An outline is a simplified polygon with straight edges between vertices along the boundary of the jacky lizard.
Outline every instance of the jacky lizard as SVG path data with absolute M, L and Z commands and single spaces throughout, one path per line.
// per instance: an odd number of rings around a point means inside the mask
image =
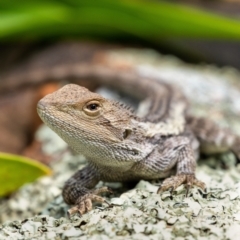
M 62 195 L 66 203 L 74 205 L 69 211 L 69 215 L 78 212 L 82 214 L 92 209 L 92 201 L 106 202 L 104 198 L 97 194 L 110 191 L 107 187 L 91 190 L 100 180 L 107 181 L 129 181 L 143 179 L 147 180 L 165 178 L 158 192 L 164 191 L 168 189 L 175 189 L 182 184 L 186 184 L 187 192 L 194 184 L 204 190 L 206 185 L 195 177 L 196 159 L 198 158 L 200 144 L 210 147 L 213 152 L 232 150 L 240 159 L 240 138 L 227 129 L 222 129 L 208 119 L 194 117 L 187 114 L 188 104 L 183 94 L 173 86 L 156 80 L 129 78 L 127 80 L 109 81 L 99 78 L 97 82 L 117 88 L 124 92 L 144 101 L 148 110 L 140 117 L 123 104 L 118 102 L 106 99 L 96 93 L 91 92 L 86 88 L 73 84 L 69 84 L 40 100 L 37 107 L 38 112 L 42 120 L 73 148 L 77 152 L 86 156 L 89 162 L 86 167 L 76 172 L 65 184 Z M 173 170 L 177 172 L 175 176 L 171 176 Z

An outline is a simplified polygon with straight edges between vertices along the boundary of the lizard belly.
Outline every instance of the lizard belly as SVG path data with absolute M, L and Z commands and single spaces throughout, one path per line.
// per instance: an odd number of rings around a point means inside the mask
M 129 169 L 123 169 L 122 166 L 117 168 L 116 166 L 114 169 L 111 167 L 98 168 L 98 172 L 99 172 L 101 176 L 101 180 L 110 182 L 117 181 L 124 182 L 129 181 L 148 180 L 153 180 L 163 178 L 165 178 L 171 175 L 172 171 L 173 170 L 165 171 L 161 171 L 155 172 L 150 169 L 135 167 L 138 165 L 134 165 Z M 110 175 L 109 176 L 109 172 L 113 172 L 116 174 Z

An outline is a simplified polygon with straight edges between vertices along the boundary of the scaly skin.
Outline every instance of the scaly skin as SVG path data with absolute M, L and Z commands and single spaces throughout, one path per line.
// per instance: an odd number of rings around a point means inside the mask
M 196 161 L 198 156 L 199 147 L 200 143 L 210 143 L 214 151 L 231 149 L 240 157 L 239 138 L 227 130 L 223 130 L 208 120 L 186 116 L 188 105 L 184 96 L 172 86 L 158 81 L 143 79 L 128 78 L 127 81 L 105 82 L 109 84 L 148 102 L 148 110 L 140 117 L 136 116 L 129 108 L 117 102 L 109 100 L 78 85 L 70 84 L 53 93 L 46 96 L 38 102 L 38 112 L 42 120 L 62 138 L 76 151 L 86 156 L 89 162 L 87 166 L 74 174 L 65 184 L 63 191 L 63 197 L 66 203 L 74 205 L 69 211 L 69 215 L 78 211 L 81 215 L 92 209 L 92 201 L 105 202 L 104 198 L 97 195 L 110 190 L 106 188 L 91 190 L 100 180 L 107 181 L 127 181 L 145 179 L 145 180 L 165 178 L 158 192 L 170 189 L 175 190 L 180 184 L 186 184 L 188 190 L 193 184 L 205 190 L 205 184 L 195 178 Z M 176 176 L 169 177 L 174 169 Z M 99 82 L 104 83 L 104 79 Z

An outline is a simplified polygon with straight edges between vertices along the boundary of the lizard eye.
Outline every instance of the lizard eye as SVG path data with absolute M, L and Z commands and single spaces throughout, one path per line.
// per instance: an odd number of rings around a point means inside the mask
M 97 109 L 99 106 L 97 104 L 93 103 L 91 104 L 90 104 L 86 107 L 90 110 L 93 111 L 97 110 Z
M 99 102 L 97 101 L 91 101 L 87 103 L 83 108 L 83 110 L 87 115 L 92 116 L 98 116 L 100 113 L 101 106 Z

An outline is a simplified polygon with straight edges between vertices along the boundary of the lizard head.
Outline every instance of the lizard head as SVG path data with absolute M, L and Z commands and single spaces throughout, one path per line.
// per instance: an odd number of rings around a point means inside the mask
M 133 156 L 136 155 L 137 150 L 132 148 L 137 147 L 133 143 L 131 148 L 132 140 L 129 140 L 131 135 L 134 131 L 134 127 L 132 121 L 135 117 L 130 109 L 119 103 L 111 100 L 106 99 L 96 93 L 91 92 L 87 89 L 78 85 L 72 84 L 68 84 L 57 91 L 46 96 L 38 102 L 37 108 L 39 115 L 45 124 L 49 126 L 53 130 L 71 146 L 75 150 L 85 155 L 90 158 L 95 158 L 95 155 L 101 156 L 106 158 L 107 153 L 111 158 L 116 158 L 115 154 L 119 156 L 125 151 L 130 152 Z

